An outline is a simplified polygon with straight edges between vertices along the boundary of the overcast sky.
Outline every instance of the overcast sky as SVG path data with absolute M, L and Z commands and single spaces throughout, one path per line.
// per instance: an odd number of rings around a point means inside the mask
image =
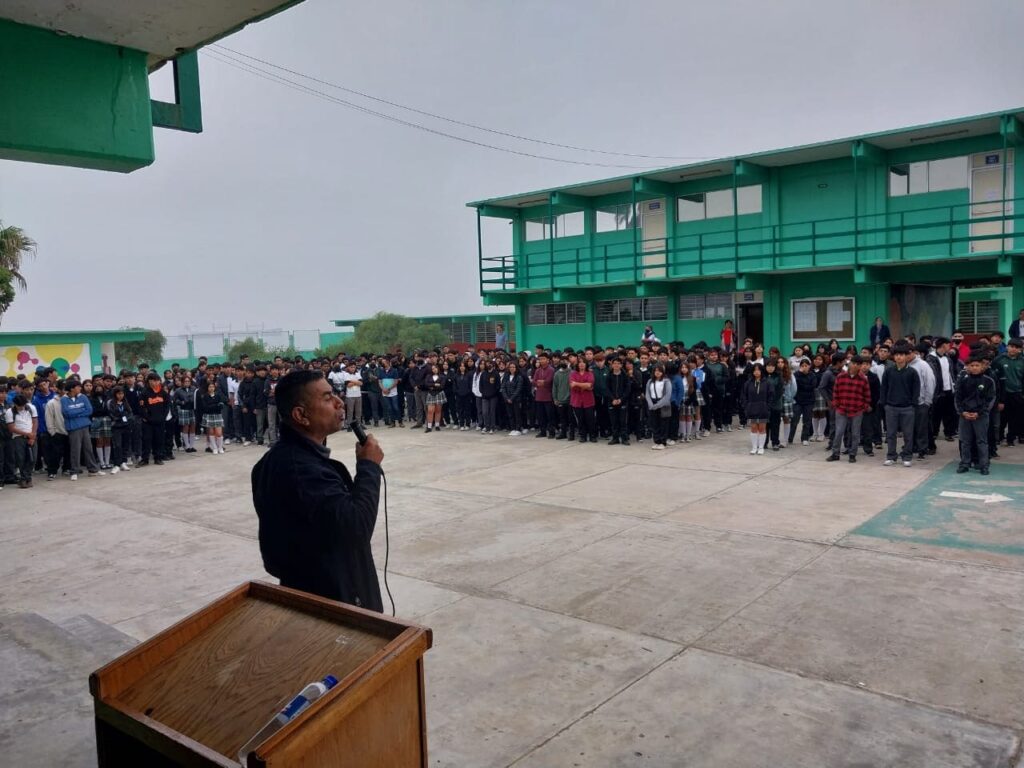
M 713 158 L 1024 106 L 1020 34 L 1024 26 L 1024 3 L 1019 0 L 734 0 L 618 2 L 532 0 L 362 3 L 308 0 L 222 42 L 230 47 L 319 78 L 453 118 L 539 139 L 627 153 Z M 478 292 L 475 216 L 465 202 L 631 172 L 532 159 L 481 148 L 389 123 L 258 78 L 200 54 L 204 132 L 198 135 L 156 129 L 156 164 L 128 175 L 0 161 L 0 220 L 21 226 L 39 242 L 38 258 L 24 267 L 29 286 L 3 320 L 3 330 L 147 326 L 172 334 L 201 330 L 254 327 L 328 330 L 334 318 L 365 316 L 382 309 L 416 315 L 483 311 Z M 576 160 L 628 164 L 649 161 L 577 152 L 490 135 L 365 102 L 394 115 L 487 143 Z M 488 245 L 494 255 L 512 245 L 507 223 L 489 222 Z

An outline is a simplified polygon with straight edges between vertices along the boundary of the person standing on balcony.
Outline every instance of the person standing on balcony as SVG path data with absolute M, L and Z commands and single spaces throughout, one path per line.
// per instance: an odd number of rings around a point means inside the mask
M 883 343 L 887 338 L 891 338 L 891 332 L 888 326 L 884 322 L 880 316 L 875 318 L 869 334 L 871 347 L 873 348 L 877 345 Z
M 660 339 L 655 334 L 651 325 L 647 325 L 644 330 L 641 340 L 641 344 L 650 345 L 654 343 L 660 343 Z
M 723 328 L 720 335 L 720 345 L 724 353 L 730 353 L 736 350 L 736 336 L 733 327 L 733 322 L 730 320 L 725 320 Z
M 1012 322 L 1009 328 L 1009 338 L 1011 339 L 1024 337 L 1024 308 L 1019 310 L 1018 319 Z
M 496 323 L 495 340 L 495 348 L 498 350 L 507 350 L 508 344 L 507 334 L 503 323 Z

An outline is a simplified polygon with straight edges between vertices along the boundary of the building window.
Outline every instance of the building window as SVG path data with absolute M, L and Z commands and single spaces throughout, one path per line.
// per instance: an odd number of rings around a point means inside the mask
M 968 157 L 964 156 L 893 165 L 889 169 L 889 194 L 893 197 L 955 189 L 967 188 L 969 184 Z
M 554 238 L 577 236 L 584 234 L 584 216 L 583 211 L 561 214 L 554 217 Z M 527 241 L 545 240 L 550 238 L 552 233 L 551 217 L 541 217 L 525 220 L 525 229 L 524 234 Z
M 634 298 L 599 301 L 595 303 L 595 321 L 601 323 L 632 322 L 641 321 L 645 322 L 667 320 L 667 297 L 651 297 L 649 298 Z
M 604 207 L 596 209 L 596 232 L 603 232 L 633 229 L 636 224 L 636 219 L 634 209 L 630 203 L 616 206 Z
M 554 303 L 529 305 L 527 315 L 527 324 L 534 325 L 582 324 L 586 322 L 586 304 L 582 302 L 574 302 L 570 303 Z
M 731 319 L 733 315 L 733 293 L 719 293 L 679 296 L 677 315 L 679 320 L 710 319 Z
M 704 193 L 698 193 L 680 196 L 677 200 L 677 220 L 682 222 L 733 216 L 733 192 L 732 188 Z M 757 214 L 762 212 L 762 184 L 739 187 L 736 190 L 736 200 L 740 215 Z
M 470 343 L 472 339 L 472 335 L 471 324 L 467 322 L 453 322 L 451 323 L 442 325 L 443 329 L 447 331 L 450 341 L 454 343 Z
M 958 319 L 957 326 L 966 333 L 975 334 L 988 334 L 1001 328 L 1002 302 L 998 300 L 982 300 L 978 301 L 962 300 L 958 304 Z
M 810 341 L 835 338 L 839 341 L 854 341 L 854 299 L 849 297 L 819 298 L 800 299 L 791 301 L 791 337 L 793 341 Z

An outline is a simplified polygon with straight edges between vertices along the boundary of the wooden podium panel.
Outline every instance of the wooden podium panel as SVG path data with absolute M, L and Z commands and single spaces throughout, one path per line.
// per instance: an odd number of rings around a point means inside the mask
M 300 592 L 258 582 L 245 584 L 94 673 L 89 680 L 96 708 L 99 767 L 149 765 L 237 766 L 237 751 L 305 685 L 331 674 L 340 681 L 335 687 L 257 749 L 249 759 L 250 766 L 427 766 L 422 656 L 433 640 L 428 629 Z

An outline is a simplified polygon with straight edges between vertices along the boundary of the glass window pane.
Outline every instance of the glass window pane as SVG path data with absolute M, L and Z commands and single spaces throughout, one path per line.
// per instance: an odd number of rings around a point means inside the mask
M 635 212 L 632 206 L 628 204 L 616 206 L 616 229 L 621 230 L 632 229 L 635 225 Z
M 705 319 L 715 318 L 728 319 L 732 317 L 732 293 L 716 293 L 707 295 L 706 302 Z
M 548 233 L 547 218 L 543 219 L 527 219 L 525 222 L 525 239 L 528 241 L 533 241 L 547 239 Z
M 611 209 L 596 209 L 596 231 L 601 232 L 614 231 L 616 227 L 616 218 L 615 211 Z
M 705 216 L 704 193 L 689 195 L 685 195 L 677 199 L 677 220 L 681 222 L 703 220 Z
M 967 156 L 962 157 L 948 158 L 930 161 L 928 172 L 929 183 L 928 187 L 931 192 L 945 190 L 966 188 L 969 186 L 968 179 L 968 169 Z
M 909 194 L 916 194 L 928 191 L 927 168 L 928 162 L 909 163 Z
M 645 321 L 649 321 L 666 320 L 668 312 L 667 309 L 667 297 L 652 297 L 643 300 L 643 312 Z
M 762 185 L 751 185 L 737 188 L 737 201 L 738 211 L 740 215 L 761 213 L 762 209 Z
M 556 222 L 557 228 L 556 237 L 568 237 L 582 235 L 584 231 L 584 215 L 582 211 L 563 214 L 557 217 Z
M 566 315 L 566 306 L 563 302 L 556 304 L 547 304 L 547 324 L 566 324 L 567 320 Z
M 476 338 L 477 342 L 490 343 L 495 343 L 495 324 L 491 322 L 482 321 L 476 323 Z
M 543 304 L 528 305 L 528 312 L 527 323 L 531 325 L 542 325 L 546 324 L 546 305 Z
M 705 312 L 705 295 L 691 295 L 689 296 L 679 296 L 678 319 L 703 319 Z
M 609 322 L 617 322 L 618 318 L 617 302 L 613 300 L 597 301 L 595 307 L 595 320 L 600 323 Z
M 710 192 L 706 194 L 706 215 L 708 219 L 733 215 L 733 190 L 729 189 Z
M 568 323 L 581 324 L 586 323 L 586 304 L 582 302 L 575 303 L 567 304 L 568 310 Z
M 894 197 L 907 195 L 909 191 L 909 164 L 892 165 L 889 170 L 889 195 Z
M 619 317 L 619 321 L 623 322 L 638 321 L 642 320 L 642 299 L 623 299 L 618 301 Z

